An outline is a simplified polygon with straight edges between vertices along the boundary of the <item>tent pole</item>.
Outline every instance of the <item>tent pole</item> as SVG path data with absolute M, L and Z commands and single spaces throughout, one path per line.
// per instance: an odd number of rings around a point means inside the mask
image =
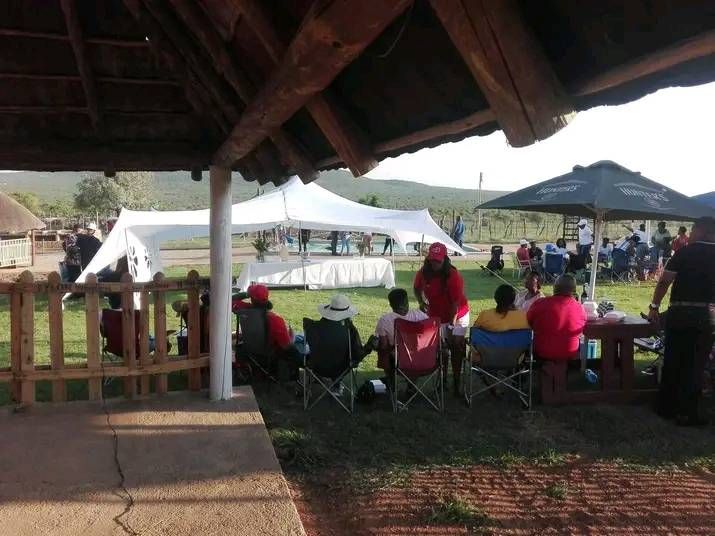
M 594 243 L 594 250 L 592 258 L 588 299 L 593 301 L 595 297 L 596 278 L 598 267 L 598 249 L 602 240 L 603 229 L 604 225 L 604 211 L 597 211 L 595 216 Z
M 232 217 L 231 172 L 230 168 L 211 165 L 210 170 L 210 324 L 210 400 L 226 400 L 232 397 L 231 348 L 231 285 L 232 263 L 231 236 Z
M 305 258 L 300 249 L 300 245 L 302 240 L 302 221 L 299 221 L 299 231 L 298 236 L 299 252 L 299 256 L 301 260 L 301 264 L 302 272 L 304 287 L 304 292 L 307 292 L 307 286 L 305 264 Z M 304 244 L 304 253 L 307 254 L 307 248 Z

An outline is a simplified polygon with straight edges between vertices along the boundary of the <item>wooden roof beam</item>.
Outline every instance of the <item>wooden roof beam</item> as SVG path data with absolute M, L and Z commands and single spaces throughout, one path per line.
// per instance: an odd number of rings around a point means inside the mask
M 64 15 L 70 41 L 75 57 L 85 95 L 86 103 L 92 123 L 96 133 L 101 137 L 103 136 L 103 130 L 102 119 L 99 108 L 99 104 L 94 74 L 87 55 L 78 13 L 75 0 L 61 0 L 61 5 Z
M 524 21 L 515 0 L 486 1 L 482 0 L 430 0 L 431 5 L 486 98 L 511 146 L 525 146 L 549 137 L 567 124 L 574 110 L 539 44 Z
M 247 107 L 229 137 L 215 154 L 214 163 L 218 165 L 229 165 L 247 154 L 272 132 L 284 123 L 316 94 L 325 89 L 344 68 L 357 58 L 364 49 L 399 15 L 407 8 L 412 0 L 333 0 L 316 2 L 317 8 L 310 11 L 285 54 L 284 58 L 253 101 Z
M 709 31 L 697 35 L 627 63 L 606 71 L 583 83 L 576 85 L 574 94 L 579 96 L 592 94 L 625 84 L 629 82 L 673 67 L 692 60 L 715 54 L 715 31 Z
M 362 176 L 378 165 L 366 134 L 357 126 L 332 93 L 327 89 L 317 94 L 307 103 L 306 108 L 338 155 L 355 176 Z M 277 33 L 262 4 L 256 0 L 232 0 L 236 7 L 243 16 L 247 25 L 255 32 L 265 51 L 272 60 L 275 66 L 279 64 L 285 54 L 286 46 L 283 40 Z M 182 0 L 171 0 L 176 4 L 181 4 Z
M 173 6 L 185 25 L 193 31 L 211 58 L 214 66 L 231 86 L 246 105 L 258 91 L 245 73 L 238 67 L 232 54 L 227 50 L 226 46 L 204 12 L 195 3 L 182 0 L 171 0 Z M 270 137 L 276 147 L 286 161 L 287 166 L 292 166 L 303 181 L 309 182 L 317 178 L 318 174 L 310 158 L 306 153 L 288 133 L 281 129 L 274 132 Z
M 63 41 L 70 41 L 69 35 L 46 32 L 40 32 L 20 29 L 4 28 L 0 28 L 0 36 L 28 38 Z M 87 37 L 84 42 L 93 45 L 104 45 L 128 48 L 146 48 L 150 45 L 144 40 L 133 40 L 105 37 Z
M 52 74 L 32 73 L 4 72 L 0 72 L 0 80 L 6 79 L 19 80 L 45 80 L 65 82 L 81 82 L 81 76 L 75 75 Z M 100 83 L 147 85 L 181 86 L 180 82 L 173 80 L 154 78 L 147 78 L 100 76 L 95 76 L 96 81 Z

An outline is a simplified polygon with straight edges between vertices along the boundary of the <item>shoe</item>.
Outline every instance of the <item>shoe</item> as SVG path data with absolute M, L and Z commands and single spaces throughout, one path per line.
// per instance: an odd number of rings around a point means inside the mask
M 654 365 L 649 365 L 642 370 L 641 373 L 645 375 L 652 376 L 656 374 L 657 372 L 657 367 Z

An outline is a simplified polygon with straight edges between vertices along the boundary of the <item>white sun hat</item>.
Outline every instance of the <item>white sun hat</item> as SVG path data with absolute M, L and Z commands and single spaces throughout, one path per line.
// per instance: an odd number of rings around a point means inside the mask
M 86 227 L 87 230 L 90 230 L 97 231 L 97 226 L 94 222 L 90 222 Z
M 352 304 L 348 297 L 342 294 L 335 294 L 332 298 L 329 304 L 322 305 L 318 306 L 318 313 L 324 318 L 335 321 L 339 321 L 353 317 L 358 314 L 358 310 Z
M 519 243 L 519 244 L 523 246 L 523 245 L 527 245 L 530 243 L 525 239 L 521 239 Z
M 584 226 L 588 224 L 588 221 L 586 219 L 582 218 L 583 219 L 580 219 L 577 225 L 580 226 L 584 225 Z

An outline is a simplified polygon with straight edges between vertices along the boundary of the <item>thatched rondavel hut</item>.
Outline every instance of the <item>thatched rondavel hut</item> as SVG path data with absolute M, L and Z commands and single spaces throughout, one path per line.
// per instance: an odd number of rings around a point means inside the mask
M 10 196 L 0 191 L 0 234 L 19 234 L 31 231 L 45 228 L 45 224 L 25 207 Z

